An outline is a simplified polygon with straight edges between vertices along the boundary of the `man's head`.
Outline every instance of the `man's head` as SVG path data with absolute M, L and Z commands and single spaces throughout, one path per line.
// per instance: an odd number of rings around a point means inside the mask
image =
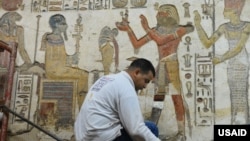
M 127 70 L 127 71 L 133 80 L 135 87 L 136 91 L 140 90 L 146 87 L 149 82 L 155 77 L 155 71 L 154 67 L 151 62 L 147 60 L 142 58 L 137 58 L 139 59 L 134 60 L 130 65 Z
M 60 14 L 56 14 L 52 16 L 51 16 L 49 20 L 50 27 L 52 28 L 53 32 L 61 33 L 61 31 L 64 35 L 65 40 L 67 40 L 67 36 L 66 31 L 68 26 L 66 22 L 66 20 L 64 16 Z
M 224 6 L 225 4 L 224 13 L 230 11 L 236 12 L 234 13 L 237 14 L 238 17 L 241 13 L 243 8 L 243 7 L 245 4 L 245 0 L 224 0 Z
M 3 14 L 1 18 L 0 19 L 0 27 L 3 32 L 9 36 L 17 36 L 16 29 L 17 28 L 20 26 L 17 26 L 16 22 L 21 20 L 22 18 L 22 17 L 19 13 L 15 12 L 8 12 L 4 14 Z
M 171 4 L 165 4 L 161 5 L 158 9 L 158 12 L 156 17 L 157 19 L 157 24 L 161 26 L 171 26 L 178 25 L 180 20 L 179 19 L 178 11 L 177 10 L 175 6 Z

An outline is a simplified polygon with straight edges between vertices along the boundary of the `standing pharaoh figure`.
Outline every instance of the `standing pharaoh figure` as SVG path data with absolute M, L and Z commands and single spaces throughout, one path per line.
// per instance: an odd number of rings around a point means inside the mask
M 67 66 L 67 55 L 64 43 L 64 39 L 67 40 L 67 35 L 66 31 L 68 26 L 67 25 L 66 20 L 64 16 L 60 14 L 56 14 L 52 16 L 51 15 L 49 22 L 51 29 L 52 27 L 52 32 L 50 33 L 45 33 L 43 36 L 42 41 L 41 50 L 45 51 L 45 70 L 46 78 L 50 79 L 61 80 L 67 79 L 72 80 L 78 80 L 77 85 L 77 90 L 78 96 L 77 94 L 78 104 L 80 108 L 83 101 L 88 90 L 88 72 L 85 70 L 81 69 L 77 67 L 71 67 Z M 64 37 L 62 35 L 63 33 Z
M 226 46 L 230 49 L 221 56 L 215 56 L 212 60 L 214 64 L 218 64 L 227 60 L 228 60 L 227 73 L 228 80 L 228 84 L 230 89 L 231 109 L 231 124 L 248 124 L 249 120 L 248 94 L 249 65 L 249 59 L 247 51 L 245 45 L 249 38 L 250 28 L 250 22 L 240 20 L 240 17 L 242 9 L 245 3 L 245 0 L 225 0 L 225 5 L 223 15 L 224 13 L 224 18 L 229 20 L 229 22 L 224 23 L 220 25 L 216 31 L 215 30 L 209 38 L 201 25 L 201 19 L 200 14 L 196 11 L 194 12 L 195 16 L 195 25 L 200 39 L 203 44 L 206 48 L 210 48 L 220 37 L 224 36 L 228 41 L 228 46 Z
M 142 26 L 146 32 L 144 36 L 139 39 L 138 40 L 134 32 L 130 26 L 127 17 L 122 18 L 122 22 L 117 22 L 116 25 L 119 30 L 126 31 L 132 44 L 135 49 L 137 49 L 152 40 L 156 42 L 158 50 L 159 56 L 159 60 L 157 68 L 156 83 L 157 92 L 154 97 L 154 100 L 163 102 L 165 98 L 165 93 L 171 93 L 175 109 L 177 123 L 178 129 L 178 133 L 176 136 L 177 140 L 185 140 L 185 113 L 183 97 L 181 87 L 181 82 L 179 76 L 179 62 L 177 56 L 177 49 L 182 37 L 188 33 L 193 32 L 194 28 L 191 24 L 183 25 L 179 25 L 179 17 L 178 12 L 175 6 L 170 4 L 164 4 L 159 7 L 157 15 L 156 14 L 157 23 L 156 27 L 150 28 L 147 21 L 146 17 L 143 15 L 140 16 Z M 175 92 L 167 92 L 165 87 L 168 87 L 169 83 L 172 83 L 175 89 Z M 152 121 L 158 122 L 160 114 L 158 115 L 152 115 L 152 117 L 157 117 Z M 153 111 L 161 111 L 161 109 L 154 109 L 153 107 Z

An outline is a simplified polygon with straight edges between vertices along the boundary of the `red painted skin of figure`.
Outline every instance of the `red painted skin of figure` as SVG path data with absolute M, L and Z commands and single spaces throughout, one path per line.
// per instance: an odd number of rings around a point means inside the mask
M 183 25 L 179 25 L 179 17 L 176 9 L 174 5 L 166 4 L 159 7 L 158 12 L 156 16 L 157 22 L 157 26 L 152 28 L 149 27 L 147 19 L 144 15 L 140 15 L 142 27 L 147 32 L 144 36 L 139 39 L 138 40 L 132 29 L 129 25 L 128 16 L 126 12 L 125 17 L 122 18 L 122 22 L 116 22 L 116 25 L 119 30 L 127 32 L 130 40 L 134 48 L 134 49 L 138 49 L 147 43 L 152 40 L 157 44 L 159 59 L 159 65 L 163 60 L 165 63 L 165 76 L 167 80 L 167 83 L 172 83 L 177 93 L 171 94 L 173 102 L 175 109 L 176 117 L 178 128 L 177 140 L 181 140 L 181 141 L 185 140 L 185 113 L 183 100 L 181 92 L 181 84 L 179 76 L 179 68 L 177 56 L 177 50 L 182 37 L 187 34 L 194 31 L 194 28 L 192 24 Z M 166 96 L 156 92 L 154 100 L 157 101 L 164 101 Z M 156 69 L 159 70 L 159 68 Z

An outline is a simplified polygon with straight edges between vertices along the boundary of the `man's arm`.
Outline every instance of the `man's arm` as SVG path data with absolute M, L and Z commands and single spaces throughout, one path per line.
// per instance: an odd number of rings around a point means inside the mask
M 121 95 L 125 95 L 120 99 L 119 111 L 119 115 L 123 126 L 127 132 L 128 132 L 132 139 L 136 140 L 142 138 L 140 139 L 144 139 L 146 141 L 160 141 L 150 130 L 145 124 L 141 111 L 139 103 L 138 98 L 135 92 L 132 91 L 128 91 L 124 93 Z
M 23 27 L 19 26 L 17 28 L 17 36 L 16 34 L 18 41 L 18 48 L 20 55 L 25 63 L 29 63 L 30 64 L 32 63 L 30 58 L 24 46 L 24 31 Z

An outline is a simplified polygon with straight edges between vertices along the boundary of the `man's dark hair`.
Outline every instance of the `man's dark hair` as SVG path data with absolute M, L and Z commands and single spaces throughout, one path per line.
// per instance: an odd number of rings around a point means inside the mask
M 155 78 L 155 72 L 156 74 L 154 66 L 152 64 L 149 60 L 143 58 L 139 58 L 135 60 L 130 64 L 129 69 L 138 68 L 140 68 L 143 74 L 144 73 L 148 73 L 150 70 Z
M 57 24 L 63 22 L 61 21 L 65 21 L 66 20 L 64 16 L 60 14 L 56 14 L 52 16 L 51 16 L 49 20 L 49 23 L 52 29 L 56 29 L 57 28 Z

